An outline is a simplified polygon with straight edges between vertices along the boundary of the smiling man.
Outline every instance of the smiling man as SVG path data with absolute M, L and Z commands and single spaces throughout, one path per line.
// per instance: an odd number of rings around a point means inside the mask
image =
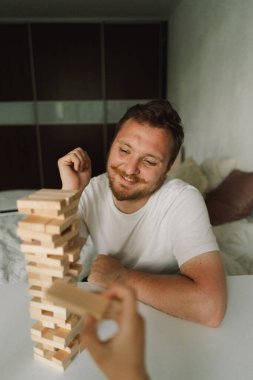
M 216 241 L 214 237 L 203 198 L 195 188 L 177 179 L 168 179 L 167 174 L 179 151 L 183 141 L 183 132 L 180 117 L 167 100 L 156 100 L 143 104 L 138 104 L 130 108 L 118 123 L 118 131 L 110 149 L 107 165 L 107 173 L 91 178 L 91 162 L 87 153 L 79 147 L 58 160 L 58 165 L 64 189 L 78 189 L 83 191 L 79 202 L 79 212 L 84 238 L 90 235 L 98 255 L 92 265 L 88 281 L 107 288 L 115 282 L 128 285 L 135 289 L 138 299 L 166 313 L 182 318 L 205 324 L 213 327 L 218 326 L 223 319 L 226 307 L 226 284 L 224 272 Z

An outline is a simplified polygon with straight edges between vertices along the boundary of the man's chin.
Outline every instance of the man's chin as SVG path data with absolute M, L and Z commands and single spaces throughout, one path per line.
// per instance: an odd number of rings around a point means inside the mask
M 112 189 L 112 192 L 117 201 L 124 201 L 131 200 L 135 199 L 135 195 L 134 197 L 132 194 L 130 194 L 123 192 L 116 191 Z
M 142 199 L 146 197 L 147 195 L 147 193 L 143 191 L 138 191 L 132 192 L 124 190 L 118 190 L 114 188 L 111 188 L 113 194 L 117 201 L 134 201 Z

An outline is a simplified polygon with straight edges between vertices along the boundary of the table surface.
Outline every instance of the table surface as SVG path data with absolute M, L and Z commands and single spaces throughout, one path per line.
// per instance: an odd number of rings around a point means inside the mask
M 146 305 L 139 303 L 140 312 L 146 318 L 146 359 L 148 371 L 152 380 L 181 380 L 185 379 L 194 380 L 253 380 L 253 362 L 252 358 L 253 348 L 253 276 L 233 276 L 228 278 L 228 308 L 225 318 L 220 327 L 215 329 L 172 317 L 158 311 Z M 1 302 L 0 321 L 0 380 L 53 380 L 57 379 L 86 380 L 104 380 L 105 378 L 86 351 L 78 355 L 63 374 L 55 369 L 33 359 L 33 343 L 30 337 L 30 328 L 34 322 L 29 316 L 29 302 L 28 285 L 24 284 L 10 285 L 0 285 L 0 298 Z M 112 321 L 102 322 L 101 331 L 105 336 L 114 330 Z

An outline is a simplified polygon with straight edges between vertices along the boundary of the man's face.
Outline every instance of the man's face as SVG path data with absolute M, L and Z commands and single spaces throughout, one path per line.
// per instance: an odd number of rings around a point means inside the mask
M 130 118 L 122 127 L 116 136 L 111 147 L 107 164 L 107 170 L 111 189 L 115 198 L 119 201 L 135 200 L 146 199 L 162 185 L 169 167 L 171 144 L 172 146 L 172 137 L 170 133 L 164 129 L 151 127 L 147 124 L 142 124 Z

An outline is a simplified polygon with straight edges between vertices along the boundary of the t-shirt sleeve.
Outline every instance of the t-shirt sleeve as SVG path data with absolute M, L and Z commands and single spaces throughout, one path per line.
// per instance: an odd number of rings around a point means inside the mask
M 210 222 L 207 210 L 202 196 L 197 189 L 189 185 L 185 190 L 180 193 L 174 204 L 172 216 L 172 235 L 173 253 L 178 263 L 179 267 L 191 258 L 203 253 L 219 250 Z

